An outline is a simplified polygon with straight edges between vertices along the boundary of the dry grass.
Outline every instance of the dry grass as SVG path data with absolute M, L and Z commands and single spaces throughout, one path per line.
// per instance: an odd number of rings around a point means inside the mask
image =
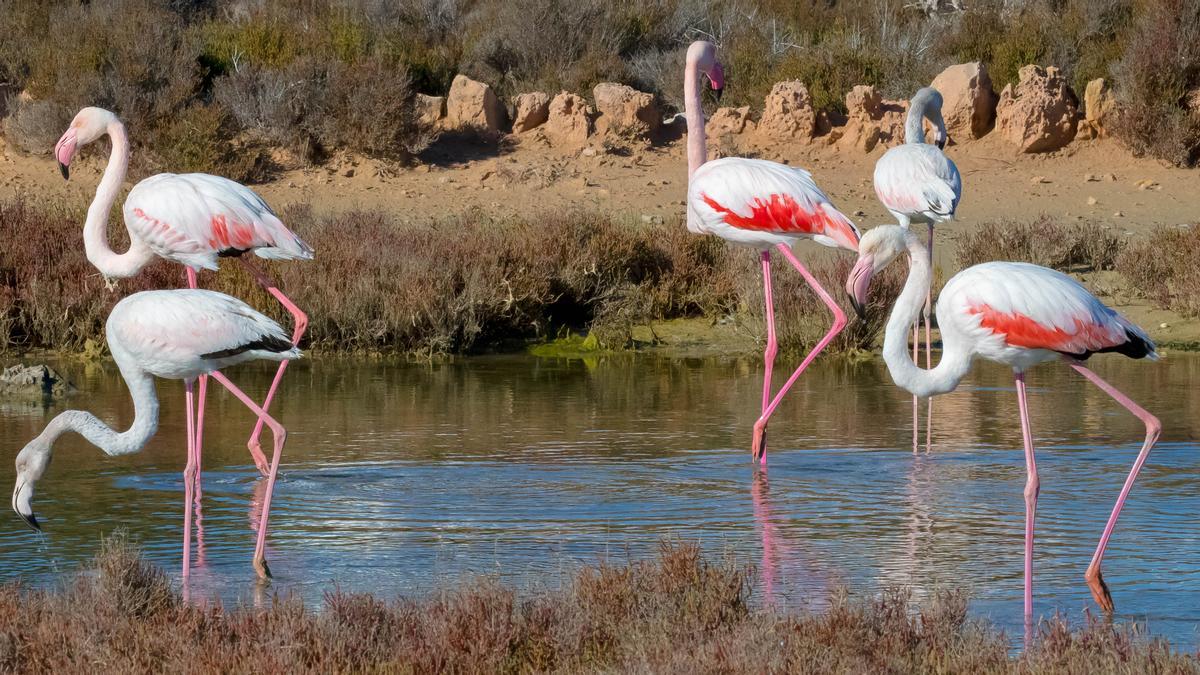
M 1171 310 L 1188 317 L 1200 317 L 1200 271 L 1195 262 L 1200 254 L 1200 227 L 1194 226 L 1186 228 L 1158 228 L 1147 237 L 1131 242 L 1116 261 L 1116 268 L 1135 290 L 1162 308 Z
M 1105 227 L 1095 223 L 1062 224 L 1049 216 L 1043 215 L 1028 223 L 1008 220 L 989 222 L 962 236 L 957 244 L 956 261 L 961 268 L 996 260 L 1033 263 L 1065 272 L 1087 272 L 1113 269 L 1125 242 Z
M 278 264 L 262 262 L 312 319 L 305 345 L 332 350 L 401 352 L 435 354 L 506 348 L 556 336 L 561 329 L 594 332 L 604 348 L 626 348 L 635 324 L 682 317 L 734 317 L 763 340 L 760 266 L 754 252 L 732 248 L 719 239 L 690 234 L 681 222 L 645 223 L 584 211 L 501 218 L 475 212 L 443 220 L 407 222 L 379 212 L 350 212 L 318 218 L 306 207 L 285 212 L 282 218 L 318 251 L 314 261 Z M 181 286 L 182 267 L 158 262 L 111 293 L 86 259 L 78 236 L 84 213 L 12 201 L 0 207 L 0 348 L 80 350 L 88 340 L 103 342 L 103 324 L 113 304 L 131 291 Z M 781 345 L 785 351 L 810 349 L 830 323 L 829 311 L 777 255 L 776 279 Z M 202 274 L 201 284 L 243 298 L 289 325 L 290 318 L 231 260 L 225 260 L 219 275 Z M 874 320 L 859 324 L 856 318 L 832 350 L 870 349 L 879 333 L 884 304 L 899 289 L 899 277 L 884 277 L 871 310 Z M 845 253 L 836 259 L 818 256 L 812 270 L 839 300 L 851 257 Z M 113 226 L 113 248 L 124 250 L 124 228 Z
M 119 535 L 104 541 L 94 563 L 58 588 L 43 591 L 12 583 L 0 587 L 0 670 L 7 672 L 213 672 L 598 673 L 602 672 L 1007 673 L 1198 673 L 1196 657 L 1172 651 L 1166 644 L 1137 638 L 1129 630 L 1094 621 L 1075 631 L 1058 619 L 1042 625 L 1033 649 L 1013 654 L 1005 635 L 967 616 L 965 596 L 944 592 L 919 608 L 904 593 L 892 591 L 861 601 L 840 592 L 823 613 L 795 613 L 752 605 L 754 570 L 728 562 L 710 563 L 694 545 L 663 545 L 656 560 L 582 567 L 560 589 L 521 593 L 488 579 L 467 580 L 448 590 L 423 597 L 388 600 L 366 594 L 329 593 L 321 609 L 307 608 L 296 599 L 278 599 L 263 609 L 185 604 L 162 573 L 142 560 L 135 549 Z

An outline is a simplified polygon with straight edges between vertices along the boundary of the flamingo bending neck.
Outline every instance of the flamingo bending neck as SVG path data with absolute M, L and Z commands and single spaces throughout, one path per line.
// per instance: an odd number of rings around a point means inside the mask
M 938 91 L 930 87 L 920 89 L 911 100 L 905 123 L 905 144 L 922 144 L 927 143 L 924 128 L 924 120 L 929 119 L 937 128 L 939 134 L 944 140 L 945 125 L 941 115 L 942 97 Z
M 111 211 L 126 175 L 129 158 L 129 144 L 124 125 L 115 116 L 106 128 L 112 147 L 107 165 L 88 211 L 83 231 L 85 250 L 88 259 L 107 279 L 132 277 L 154 258 L 154 254 L 141 240 L 131 237 L 131 246 L 125 253 L 119 254 L 113 251 L 107 240 L 107 222 Z
M 152 376 L 139 368 L 122 365 L 121 372 L 133 398 L 135 410 L 134 420 L 129 429 L 119 433 L 89 412 L 78 410 L 65 411 L 56 416 L 36 439 L 44 452 L 49 452 L 58 437 L 69 432 L 76 432 L 108 455 L 117 456 L 135 453 L 141 450 L 157 430 L 159 407 Z
M 893 380 L 900 387 L 920 397 L 928 397 L 953 391 L 969 370 L 973 356 L 964 343 L 944 334 L 942 357 L 937 366 L 928 370 L 920 368 L 913 360 L 908 348 L 907 339 L 912 324 L 922 312 L 932 282 L 932 271 L 927 249 L 916 235 L 907 230 L 902 230 L 910 261 L 910 270 L 904 287 L 896 301 L 886 326 L 883 350 L 883 356 Z

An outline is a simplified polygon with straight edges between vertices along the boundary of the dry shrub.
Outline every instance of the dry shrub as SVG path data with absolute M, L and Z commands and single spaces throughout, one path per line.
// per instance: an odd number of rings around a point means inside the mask
M 0 335 L 0 347 L 25 349 L 42 347 L 80 349 L 88 339 L 102 341 L 104 323 L 112 307 L 123 295 L 106 290 L 103 279 L 85 258 L 81 234 L 84 212 L 56 207 L 36 209 L 21 201 L 0 203 L 0 290 L 0 302 L 4 303 L 6 331 Z M 183 278 L 178 268 L 164 263 L 156 263 L 136 278 L 121 282 L 125 292 L 173 285 Z M 114 247 L 122 251 L 127 244 L 127 236 L 122 226 L 114 237 Z
M 302 206 L 285 211 L 282 219 L 318 251 L 313 261 L 281 263 L 261 262 L 311 318 L 306 345 L 335 350 L 376 350 L 430 354 L 471 351 L 517 345 L 531 339 L 554 337 L 561 328 L 594 332 L 603 347 L 619 349 L 630 345 L 633 326 L 670 318 L 735 316 L 759 338 L 763 339 L 761 275 L 756 255 L 715 238 L 692 235 L 679 220 L 645 223 L 586 211 L 544 213 L 527 217 L 494 217 L 478 211 L 440 220 L 411 222 L 377 212 L 349 212 L 320 218 Z M 158 261 L 135 278 L 119 281 L 119 292 L 110 292 L 86 259 L 80 237 L 84 213 L 54 207 L 37 209 L 24 202 L 0 203 L 0 308 L 6 329 L 0 347 L 79 349 L 89 340 L 102 342 L 104 320 L 115 301 L 138 289 L 179 287 L 184 274 L 180 266 Z M 793 270 L 777 257 L 775 280 L 781 350 L 810 350 L 831 323 L 829 310 Z M 831 346 L 831 351 L 871 349 L 883 325 L 883 318 L 902 281 L 901 272 L 877 278 L 867 322 L 860 322 L 846 306 L 841 290 L 853 260 L 848 255 L 817 257 L 812 269 L 850 316 L 850 326 Z M 288 326 L 291 318 L 231 260 L 224 260 L 220 275 L 202 275 L 201 285 L 242 297 Z M 119 221 L 110 227 L 113 249 L 124 251 L 128 237 Z
M 1029 223 L 1009 220 L 988 222 L 961 237 L 956 250 L 956 261 L 963 268 L 990 261 L 1029 262 L 1062 271 L 1097 271 L 1113 269 L 1125 242 L 1102 225 L 1094 223 L 1077 223 L 1064 225 L 1044 213 Z
M 184 110 L 193 101 L 200 84 L 200 73 L 197 64 L 198 44 L 178 26 L 177 17 L 155 0 L 117 0 L 101 3 L 38 3 L 22 0 L 11 11 L 22 14 L 8 19 L 22 22 L 27 30 L 7 54 L 10 69 L 21 74 L 27 91 L 35 100 L 51 102 L 55 107 L 50 123 L 63 128 L 77 110 L 89 104 L 117 110 L 138 139 Z M 48 147 L 36 147 L 29 151 L 48 152 Z
M 960 12 L 926 13 L 905 0 L 852 0 L 796 3 L 785 0 L 549 0 L 542 2 L 411 0 L 312 0 L 301 3 L 272 0 L 228 4 L 204 0 L 121 0 L 81 3 L 66 0 L 8 0 L 0 17 L 0 86 L 26 90 L 46 105 L 29 111 L 8 132 L 29 151 L 46 151 L 44 138 L 84 104 L 108 106 L 127 118 L 147 168 L 173 158 L 156 156 L 154 146 L 164 138 L 183 144 L 165 130 L 179 114 L 201 115 L 216 99 L 237 117 L 237 127 L 212 126 L 222 134 L 203 143 L 213 147 L 249 130 L 314 162 L 341 148 L 387 157 L 410 154 L 429 139 L 410 125 L 409 91 L 445 95 L 456 72 L 484 80 L 505 98 L 529 90 L 589 92 L 598 81 L 617 81 L 657 94 L 670 107 L 680 107 L 683 50 L 690 40 L 707 36 L 719 45 L 728 74 L 726 104 L 758 106 L 777 80 L 800 79 L 807 83 L 817 109 L 842 113 L 845 93 L 855 84 L 875 84 L 888 98 L 906 98 L 951 62 L 986 61 L 999 89 L 1027 62 L 1058 65 L 1079 90 L 1088 79 L 1107 75 L 1116 61 L 1117 88 L 1125 110 L 1120 133 L 1137 149 L 1181 163 L 1194 162 L 1200 135 L 1184 100 L 1197 85 L 1198 8 L 1189 0 L 1028 0 L 1017 3 L 983 0 Z M 260 147 L 236 144 L 231 152 L 251 156 L 232 163 L 225 148 L 201 153 L 213 171 L 250 171 Z
M 1200 662 L 1162 642 L 1140 639 L 1128 628 L 1093 620 L 1076 632 L 1059 619 L 1042 623 L 1032 649 L 1015 653 L 1002 633 L 966 615 L 967 598 L 960 593 L 940 593 L 920 608 L 903 592 L 890 590 L 868 599 L 853 599 L 844 591 L 836 592 L 831 608 L 818 614 L 751 605 L 754 571 L 730 562 L 709 563 L 695 545 L 663 545 L 656 559 L 581 567 L 561 589 L 521 593 L 488 579 L 465 579 L 447 590 L 412 599 L 383 600 L 369 594 L 330 593 L 318 612 L 293 599 L 278 599 L 263 608 L 225 609 L 218 605 L 199 606 L 182 602 L 161 573 L 140 560 L 121 538 L 104 544 L 94 564 L 59 589 L 37 590 L 10 583 L 0 587 L 0 670 L 7 672 L 408 672 L 412 673 L 645 672 L 912 672 L 985 673 L 1200 672 Z
M 310 162 L 319 162 L 337 149 L 347 149 L 375 157 L 405 159 L 425 149 L 433 136 L 418 124 L 414 108 L 415 92 L 404 67 L 388 67 L 370 58 L 352 65 L 303 57 L 280 70 L 249 67 L 217 81 L 214 88 L 216 99 L 233 112 L 241 127 L 267 143 L 288 148 Z
M 1131 242 L 1117 259 L 1116 267 L 1133 289 L 1162 308 L 1172 310 L 1189 317 L 1200 317 L 1200 271 L 1195 263 L 1200 253 L 1200 227 L 1193 226 L 1185 228 L 1158 228 L 1145 237 Z
M 892 305 L 902 289 L 907 274 L 902 265 L 891 266 L 872 280 L 871 297 L 863 318 L 859 318 L 849 305 L 844 285 L 855 262 L 854 256 L 846 252 L 828 253 L 820 250 L 816 255 L 805 255 L 816 251 L 816 247 L 801 247 L 799 258 L 842 309 L 848 320 L 847 327 L 830 343 L 828 350 L 832 352 L 852 352 L 872 349 L 884 327 Z M 829 308 L 792 266 L 777 253 L 773 253 L 772 272 L 773 297 L 775 301 L 776 331 L 780 350 L 784 352 L 805 352 L 812 349 L 828 331 L 834 320 Z M 757 253 L 742 250 L 739 254 L 738 278 L 738 295 L 744 324 L 764 343 L 766 339 L 765 307 L 761 264 Z
M 1200 4 L 1190 0 L 1156 0 L 1144 4 L 1123 57 L 1114 69 L 1119 112 L 1115 132 L 1136 151 L 1167 160 L 1179 166 L 1193 166 L 1200 158 L 1200 109 L 1194 97 L 1200 86 Z

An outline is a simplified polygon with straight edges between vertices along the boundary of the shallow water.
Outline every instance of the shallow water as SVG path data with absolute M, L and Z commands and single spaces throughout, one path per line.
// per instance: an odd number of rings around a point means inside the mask
M 250 561 L 262 487 L 243 444 L 253 423 L 248 411 L 219 388 L 210 390 L 204 452 L 202 534 L 191 585 L 192 595 L 255 603 L 275 592 L 298 593 L 315 604 L 332 587 L 391 595 L 427 591 L 474 573 L 493 574 L 524 587 L 556 585 L 580 563 L 650 557 L 663 539 L 699 541 L 711 552 L 762 566 L 755 593 L 766 601 L 819 609 L 839 584 L 865 594 L 889 586 L 907 587 L 918 601 L 940 588 L 967 588 L 974 612 L 1016 635 L 1021 627 L 1024 465 L 1010 372 L 981 363 L 956 393 L 936 399 L 932 452 L 912 454 L 910 398 L 892 386 L 880 362 L 819 361 L 778 409 L 769 431 L 769 473 L 754 472 L 747 448 L 760 394 L 759 359 L 676 359 L 624 356 L 577 360 L 509 356 L 469 358 L 441 364 L 382 363 L 342 359 L 306 360 L 289 370 L 276 414 L 290 431 L 271 515 L 268 558 L 276 579 L 267 589 L 255 583 Z M 1104 570 L 1121 618 L 1188 649 L 1200 643 L 1200 456 L 1197 452 L 1200 356 L 1174 355 L 1158 364 L 1097 357 L 1094 368 L 1164 420 L 1164 436 L 1136 485 L 1106 556 Z M 161 430 L 141 455 L 111 459 L 72 435 L 61 440 L 34 502 L 47 534 L 39 538 L 12 516 L 0 528 L 0 580 L 51 581 L 93 555 L 102 534 L 124 526 L 152 559 L 178 577 L 181 552 L 184 446 L 182 384 L 161 381 Z M 1035 567 L 1035 613 L 1079 619 L 1092 602 L 1082 577 L 1104 522 L 1142 439 L 1140 422 L 1068 369 L 1055 363 L 1030 374 L 1031 412 L 1042 482 Z M 122 426 L 132 420 L 132 405 L 114 367 L 58 364 L 82 392 L 67 402 Z M 13 484 L 12 455 L 63 407 L 9 403 L 0 405 L 0 485 Z M 245 366 L 229 374 L 257 398 L 266 392 L 271 370 Z

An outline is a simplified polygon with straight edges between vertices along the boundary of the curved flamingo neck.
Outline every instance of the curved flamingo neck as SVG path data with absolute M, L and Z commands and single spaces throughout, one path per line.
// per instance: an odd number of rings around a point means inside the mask
M 897 385 L 915 395 L 925 397 L 946 393 L 954 390 L 970 368 L 972 356 L 966 344 L 953 338 L 952 334 L 943 333 L 943 353 L 938 365 L 931 370 L 922 369 L 913 361 L 908 349 L 907 337 L 913 323 L 921 313 L 932 281 L 932 271 L 927 249 L 915 235 L 905 230 L 905 238 L 910 260 L 910 271 L 904 287 L 894 306 L 885 329 L 883 356 L 893 380 Z
M 906 117 L 905 130 L 905 144 L 922 144 L 926 143 L 923 121 L 926 115 L 926 109 L 928 104 L 928 100 L 920 100 L 914 99 Z
M 134 276 L 155 256 L 141 241 L 131 235 L 131 246 L 124 254 L 117 254 L 110 247 L 107 237 L 107 223 L 109 215 L 126 175 L 129 158 L 129 146 L 125 128 L 119 120 L 114 119 L 106 128 L 112 147 L 108 162 L 87 215 L 84 227 L 84 242 L 87 259 L 107 278 L 122 278 Z
M 68 410 L 56 416 L 47 426 L 38 439 L 45 452 L 49 453 L 56 439 L 67 432 L 76 432 L 111 457 L 139 452 L 157 430 L 159 405 L 152 376 L 138 368 L 121 365 L 122 374 L 133 398 L 135 410 L 134 420 L 129 429 L 119 433 L 89 412 L 78 410 Z

